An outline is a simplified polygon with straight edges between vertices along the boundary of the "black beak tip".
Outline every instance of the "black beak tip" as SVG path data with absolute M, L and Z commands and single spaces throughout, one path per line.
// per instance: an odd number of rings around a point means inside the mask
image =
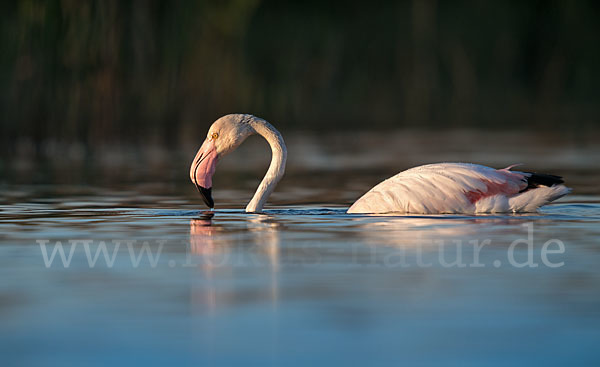
M 205 188 L 201 186 L 198 185 L 197 187 L 200 194 L 205 204 L 210 208 L 214 208 L 214 202 L 212 196 L 212 188 Z

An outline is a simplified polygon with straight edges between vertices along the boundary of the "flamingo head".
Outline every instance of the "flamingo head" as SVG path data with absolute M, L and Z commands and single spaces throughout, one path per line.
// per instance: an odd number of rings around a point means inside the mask
M 210 127 L 206 138 L 196 155 L 190 167 L 190 178 L 200 193 L 205 204 L 210 208 L 214 208 L 214 203 L 211 192 L 212 190 L 212 177 L 215 171 L 218 160 L 225 155 L 237 148 L 247 137 L 255 132 L 249 122 L 254 116 L 243 114 L 231 114 L 222 117 L 215 121 Z

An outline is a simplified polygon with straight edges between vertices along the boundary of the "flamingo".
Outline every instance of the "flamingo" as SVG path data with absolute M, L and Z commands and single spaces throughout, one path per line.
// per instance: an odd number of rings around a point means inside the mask
M 507 213 L 535 212 L 538 208 L 568 194 L 572 190 L 565 186 L 561 176 L 511 170 L 515 165 L 500 170 L 476 164 L 464 163 L 438 163 L 424 165 L 409 169 L 383 181 L 375 186 L 350 206 L 346 213 L 450 214 Z M 212 194 L 212 178 L 218 160 L 235 149 L 250 135 L 257 134 L 266 139 L 272 151 L 272 158 L 267 172 L 245 210 L 251 213 L 261 213 L 267 199 L 284 174 L 287 155 L 287 151 L 282 135 L 267 121 L 249 114 L 230 114 L 220 118 L 211 125 L 206 138 L 196 155 L 190 168 L 190 178 L 197 188 L 207 206 L 212 209 L 214 205 Z

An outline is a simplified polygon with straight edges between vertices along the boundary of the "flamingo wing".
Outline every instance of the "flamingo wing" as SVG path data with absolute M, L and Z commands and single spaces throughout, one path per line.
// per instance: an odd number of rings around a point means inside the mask
M 526 200 L 520 196 L 528 192 L 531 184 L 528 180 L 532 174 L 527 172 L 510 171 L 510 167 L 500 170 L 476 164 L 458 163 L 440 163 L 420 166 L 402 172 L 378 184 L 360 198 L 349 208 L 348 213 L 387 213 L 391 212 L 429 214 L 446 213 L 470 213 L 519 211 L 525 208 L 531 212 L 532 207 L 529 203 L 533 197 Z M 544 199 L 536 198 L 543 206 L 551 196 L 551 201 L 569 192 L 566 187 L 558 185 L 567 190 L 556 190 L 544 193 Z M 543 177 L 558 177 L 545 175 Z

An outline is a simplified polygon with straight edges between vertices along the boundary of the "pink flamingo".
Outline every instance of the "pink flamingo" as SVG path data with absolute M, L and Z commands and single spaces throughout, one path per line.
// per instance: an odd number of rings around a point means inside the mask
M 514 165 L 500 170 L 480 165 L 465 163 L 439 163 L 420 166 L 406 170 L 378 184 L 362 196 L 348 209 L 347 213 L 404 213 L 425 214 L 462 213 L 466 214 L 512 212 L 534 212 L 540 207 L 569 193 L 571 189 L 563 185 L 563 179 L 558 176 L 511 170 Z M 212 177 L 219 159 L 235 149 L 250 135 L 258 134 L 266 139 L 272 149 L 272 159 L 266 174 L 246 208 L 246 212 L 261 212 L 267 199 L 284 174 L 287 155 L 287 151 L 282 135 L 267 121 L 248 114 L 230 114 L 217 119 L 209 129 L 207 137 L 195 156 L 190 169 L 190 178 L 197 188 L 207 206 L 212 209 L 215 205 L 211 195 L 212 185 Z

